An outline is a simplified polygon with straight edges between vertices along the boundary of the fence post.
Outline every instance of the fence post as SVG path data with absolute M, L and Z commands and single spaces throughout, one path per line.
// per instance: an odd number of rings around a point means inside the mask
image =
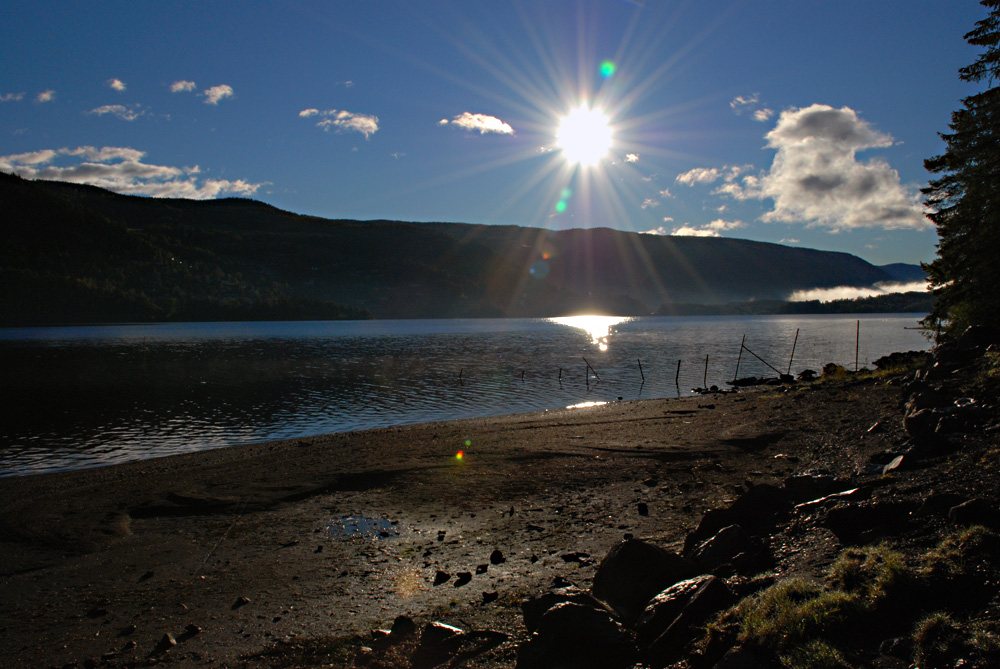
M 707 371 L 708 367 L 709 357 L 710 356 L 706 355 L 704 372 L 703 383 L 703 388 L 707 388 Z
M 677 368 L 675 378 L 675 386 L 679 387 L 679 374 L 681 366 L 681 360 L 679 359 L 677 363 Z
M 736 368 L 736 372 L 733 380 L 736 381 L 738 377 L 738 371 L 739 369 L 745 342 L 746 335 L 744 334 L 742 339 Z
M 790 375 L 791 368 L 798 337 L 799 335 L 799 329 L 797 328 L 794 340 L 793 341 L 793 346 L 789 362 L 787 374 Z

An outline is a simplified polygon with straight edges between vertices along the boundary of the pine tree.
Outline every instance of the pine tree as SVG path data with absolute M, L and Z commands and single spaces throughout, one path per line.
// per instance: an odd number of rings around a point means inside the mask
M 989 11 L 988 17 L 976 23 L 976 28 L 965 36 L 966 42 L 984 49 L 974 64 L 960 69 L 959 74 L 963 81 L 987 84 L 987 89 L 962 100 L 963 107 L 951 115 L 950 134 L 940 134 L 947 146 L 946 152 L 925 161 L 926 170 L 939 176 L 923 189 L 929 217 L 937 226 L 939 239 L 937 255 L 934 261 L 924 266 L 929 276 L 936 301 L 926 324 L 944 324 L 957 333 L 972 324 L 1000 326 L 1000 89 L 995 85 L 1000 77 L 1000 0 L 980 0 Z

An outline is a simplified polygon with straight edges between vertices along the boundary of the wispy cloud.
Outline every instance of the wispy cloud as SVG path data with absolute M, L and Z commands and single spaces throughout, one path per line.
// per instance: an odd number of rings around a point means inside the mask
M 124 92 L 127 87 L 125 83 L 115 77 L 107 81 L 107 85 L 111 88 L 115 90 L 120 92 Z
M 738 114 L 748 111 L 752 113 L 752 118 L 759 122 L 765 122 L 771 118 L 774 114 L 773 110 L 761 105 L 759 92 L 752 95 L 746 96 L 738 96 L 730 102 L 730 106 L 733 111 Z
M 481 134 L 503 134 L 514 135 L 514 129 L 507 123 L 496 117 L 488 115 L 468 112 L 464 112 L 450 120 L 442 119 L 438 125 L 453 125 L 468 131 L 477 131 Z
M 641 209 L 654 208 L 660 205 L 661 203 L 660 201 L 653 198 L 646 198 L 641 205 Z
M 38 103 L 45 103 L 50 102 L 54 100 L 56 96 L 56 90 L 49 89 L 38 94 L 34 100 Z
M 205 104 L 216 105 L 222 100 L 234 96 L 234 91 L 232 87 L 228 85 L 223 84 L 208 88 L 202 93 L 205 97 Z
M 173 93 L 184 92 L 191 92 L 195 90 L 196 86 L 195 82 L 186 80 L 180 80 L 172 83 L 169 90 Z
M 787 299 L 791 301 L 806 301 L 817 300 L 821 302 L 842 299 L 852 299 L 907 292 L 924 292 L 930 289 L 926 281 L 919 281 L 907 283 L 898 283 L 892 282 L 878 283 L 871 287 L 859 287 L 845 286 L 797 291 L 792 293 Z
M 20 101 L 24 98 L 24 93 L 9 93 L 5 94 L 0 94 L 0 102 Z
M 837 231 L 868 227 L 890 229 L 926 229 L 933 225 L 922 213 L 916 188 L 903 188 L 898 174 L 886 161 L 876 158 L 863 163 L 856 157 L 857 151 L 892 146 L 893 137 L 875 130 L 848 107 L 837 109 L 824 105 L 815 104 L 806 108 L 785 110 L 781 115 L 774 129 L 765 135 L 769 147 L 777 151 L 770 169 L 759 175 L 747 175 L 739 184 L 734 180 L 714 191 L 740 199 L 772 199 L 775 207 L 760 220 L 805 224 Z
M 75 148 L 48 149 L 27 153 L 0 156 L 0 169 L 27 178 L 62 181 L 95 185 L 115 192 L 158 197 L 170 197 L 194 199 L 210 199 L 223 195 L 252 195 L 264 184 L 248 182 L 244 180 L 198 179 L 200 170 L 197 166 L 181 168 L 143 163 L 144 152 L 128 147 L 101 147 L 84 146 Z
M 659 191 L 659 196 L 670 199 L 674 197 L 674 195 L 666 188 L 663 189 Z
M 705 228 L 697 228 L 686 224 L 676 228 L 670 233 L 673 236 L 684 236 L 707 237 L 717 237 L 721 236 L 718 231 Z
M 324 130 L 347 131 L 362 133 L 366 139 L 379 130 L 378 117 L 373 115 L 360 114 L 342 110 L 333 109 L 321 111 L 313 107 L 299 112 L 299 116 L 303 118 L 309 118 L 318 116 L 323 118 L 316 125 Z
M 111 115 L 122 120 L 131 122 L 147 113 L 141 109 L 141 105 L 136 104 L 127 106 L 121 105 L 107 105 L 90 110 L 88 114 L 101 116 L 106 115 Z

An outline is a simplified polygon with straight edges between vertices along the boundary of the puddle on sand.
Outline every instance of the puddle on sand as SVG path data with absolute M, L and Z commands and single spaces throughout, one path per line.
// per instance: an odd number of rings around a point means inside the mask
M 332 519 L 326 530 L 327 537 L 337 539 L 368 539 L 373 540 L 395 538 L 399 537 L 398 521 L 393 521 L 383 518 L 370 518 L 362 516 L 346 516 Z

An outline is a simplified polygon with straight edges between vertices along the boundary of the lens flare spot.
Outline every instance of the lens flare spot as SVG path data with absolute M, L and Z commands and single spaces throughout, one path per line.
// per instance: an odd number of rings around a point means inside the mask
M 603 78 L 608 78 L 614 75 L 617 69 L 615 63 L 609 60 L 603 61 L 600 66 L 600 73 Z
M 567 200 L 560 200 L 556 205 L 555 209 L 557 213 L 565 213 L 567 206 Z
M 459 450 L 456 454 L 456 459 L 460 461 L 463 460 L 465 454 L 463 450 Z

